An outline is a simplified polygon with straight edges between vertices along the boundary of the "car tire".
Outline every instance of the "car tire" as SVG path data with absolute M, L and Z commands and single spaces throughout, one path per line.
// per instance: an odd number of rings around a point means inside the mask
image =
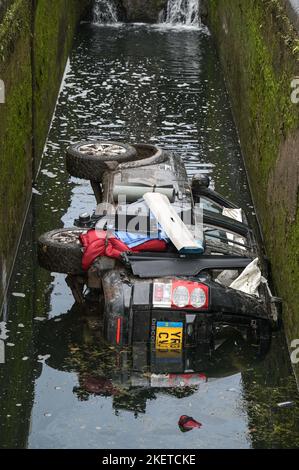
M 66 166 L 67 170 L 72 176 L 93 181 L 101 182 L 104 171 L 116 168 L 119 163 L 127 162 L 135 160 L 137 156 L 136 149 L 131 145 L 110 141 L 90 140 L 88 141 L 82 141 L 70 146 L 67 150 L 66 157 Z
M 82 247 L 79 239 L 79 235 L 87 231 L 86 230 L 74 229 L 66 229 L 55 230 L 47 233 L 41 236 L 38 241 L 38 258 L 40 266 L 51 272 L 70 274 L 83 274 L 82 261 Z
M 169 154 L 155 145 L 147 144 L 135 144 L 134 147 L 136 151 L 136 158 L 132 161 L 126 162 L 119 165 L 119 170 L 126 169 L 135 168 L 146 167 L 163 163 L 169 160 Z

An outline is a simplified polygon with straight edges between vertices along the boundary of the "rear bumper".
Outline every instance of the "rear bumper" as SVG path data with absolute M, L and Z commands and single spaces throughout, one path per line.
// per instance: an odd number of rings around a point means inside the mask
M 208 310 L 195 310 L 154 308 L 152 303 L 153 279 L 142 280 L 134 278 L 125 278 L 117 271 L 106 273 L 103 278 L 103 284 L 105 299 L 105 316 L 104 321 L 106 338 L 111 344 L 125 346 L 140 342 L 146 342 L 155 344 L 156 325 L 158 321 L 169 322 L 182 322 L 184 326 L 184 346 L 194 346 L 203 341 L 209 341 L 210 334 L 213 324 L 217 323 L 248 327 L 261 327 L 269 332 L 271 325 L 271 310 L 273 306 L 264 298 L 254 297 L 223 286 L 211 280 L 200 281 L 208 285 L 210 302 Z

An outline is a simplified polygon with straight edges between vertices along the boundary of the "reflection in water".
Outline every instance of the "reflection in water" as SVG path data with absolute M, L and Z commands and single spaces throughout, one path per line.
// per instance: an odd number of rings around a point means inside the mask
M 241 371 L 249 362 L 253 365 L 262 360 L 269 347 L 270 339 L 261 347 L 257 346 L 253 347 L 245 340 L 240 331 L 224 327 L 217 327 L 211 336 L 195 350 L 175 351 L 154 351 L 149 344 L 141 343 L 133 344 L 131 348 L 121 350 L 111 347 L 103 338 L 101 318 L 98 311 L 98 304 L 83 308 L 75 305 L 69 313 L 47 321 L 40 326 L 37 339 L 36 350 L 40 355 L 49 354 L 48 365 L 55 369 L 76 373 L 78 377 L 78 385 L 73 389 L 79 400 L 87 400 L 94 395 L 113 397 L 113 408 L 117 411 L 121 409 L 145 413 L 147 400 L 155 399 L 158 392 L 180 398 L 185 398 L 196 392 L 199 387 L 216 378 L 234 375 Z
M 143 346 L 135 344 L 132 350 L 116 351 L 104 343 L 101 332 L 101 312 L 96 307 L 85 311 L 73 306 L 73 299 L 62 275 L 51 275 L 36 265 L 35 241 L 38 235 L 54 228 L 72 225 L 79 212 L 92 211 L 96 202 L 88 182 L 69 177 L 65 172 L 64 155 L 66 146 L 72 142 L 95 135 L 105 138 L 134 142 L 148 141 L 176 151 L 183 156 L 190 176 L 200 169 L 209 173 L 216 189 L 243 207 L 253 221 L 252 207 L 236 134 L 221 71 L 210 36 L 201 30 L 181 31 L 157 27 L 133 26 L 103 27 L 83 25 L 78 34 L 51 129 L 42 168 L 19 254 L 5 312 L 5 339 L 6 365 L 0 365 L 0 447 L 61 448 L 205 448 L 218 446 L 222 448 L 273 447 L 299 445 L 298 397 L 284 341 L 280 335 L 273 339 L 269 353 L 264 357 L 237 332 L 225 330 L 226 340 L 222 341 L 223 332 L 217 332 L 214 348 L 210 346 L 171 357 L 157 356 Z M 202 428 L 185 434 L 178 429 L 178 418 L 183 415 L 192 416 L 203 424 Z M 277 403 L 292 401 L 292 408 L 278 408 Z

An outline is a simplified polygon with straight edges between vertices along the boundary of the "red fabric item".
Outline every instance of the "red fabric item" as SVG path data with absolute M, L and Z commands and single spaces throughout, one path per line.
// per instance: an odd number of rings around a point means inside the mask
M 182 432 L 187 432 L 192 430 L 193 429 L 202 427 L 202 424 L 193 418 L 186 415 L 182 415 L 179 420 L 178 424 Z
M 168 244 L 164 240 L 152 239 L 134 248 L 130 248 L 124 243 L 113 235 L 114 236 L 107 236 L 107 231 L 91 230 L 79 237 L 84 250 L 82 261 L 83 270 L 87 271 L 98 256 L 106 256 L 119 259 L 122 253 L 129 251 L 134 252 L 139 252 L 143 251 L 148 252 L 161 252 L 166 251 Z

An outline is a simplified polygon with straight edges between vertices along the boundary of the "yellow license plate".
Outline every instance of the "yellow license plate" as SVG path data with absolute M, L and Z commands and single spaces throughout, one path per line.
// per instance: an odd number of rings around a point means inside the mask
M 183 345 L 183 322 L 157 322 L 156 333 L 156 349 L 163 350 L 181 350 Z

